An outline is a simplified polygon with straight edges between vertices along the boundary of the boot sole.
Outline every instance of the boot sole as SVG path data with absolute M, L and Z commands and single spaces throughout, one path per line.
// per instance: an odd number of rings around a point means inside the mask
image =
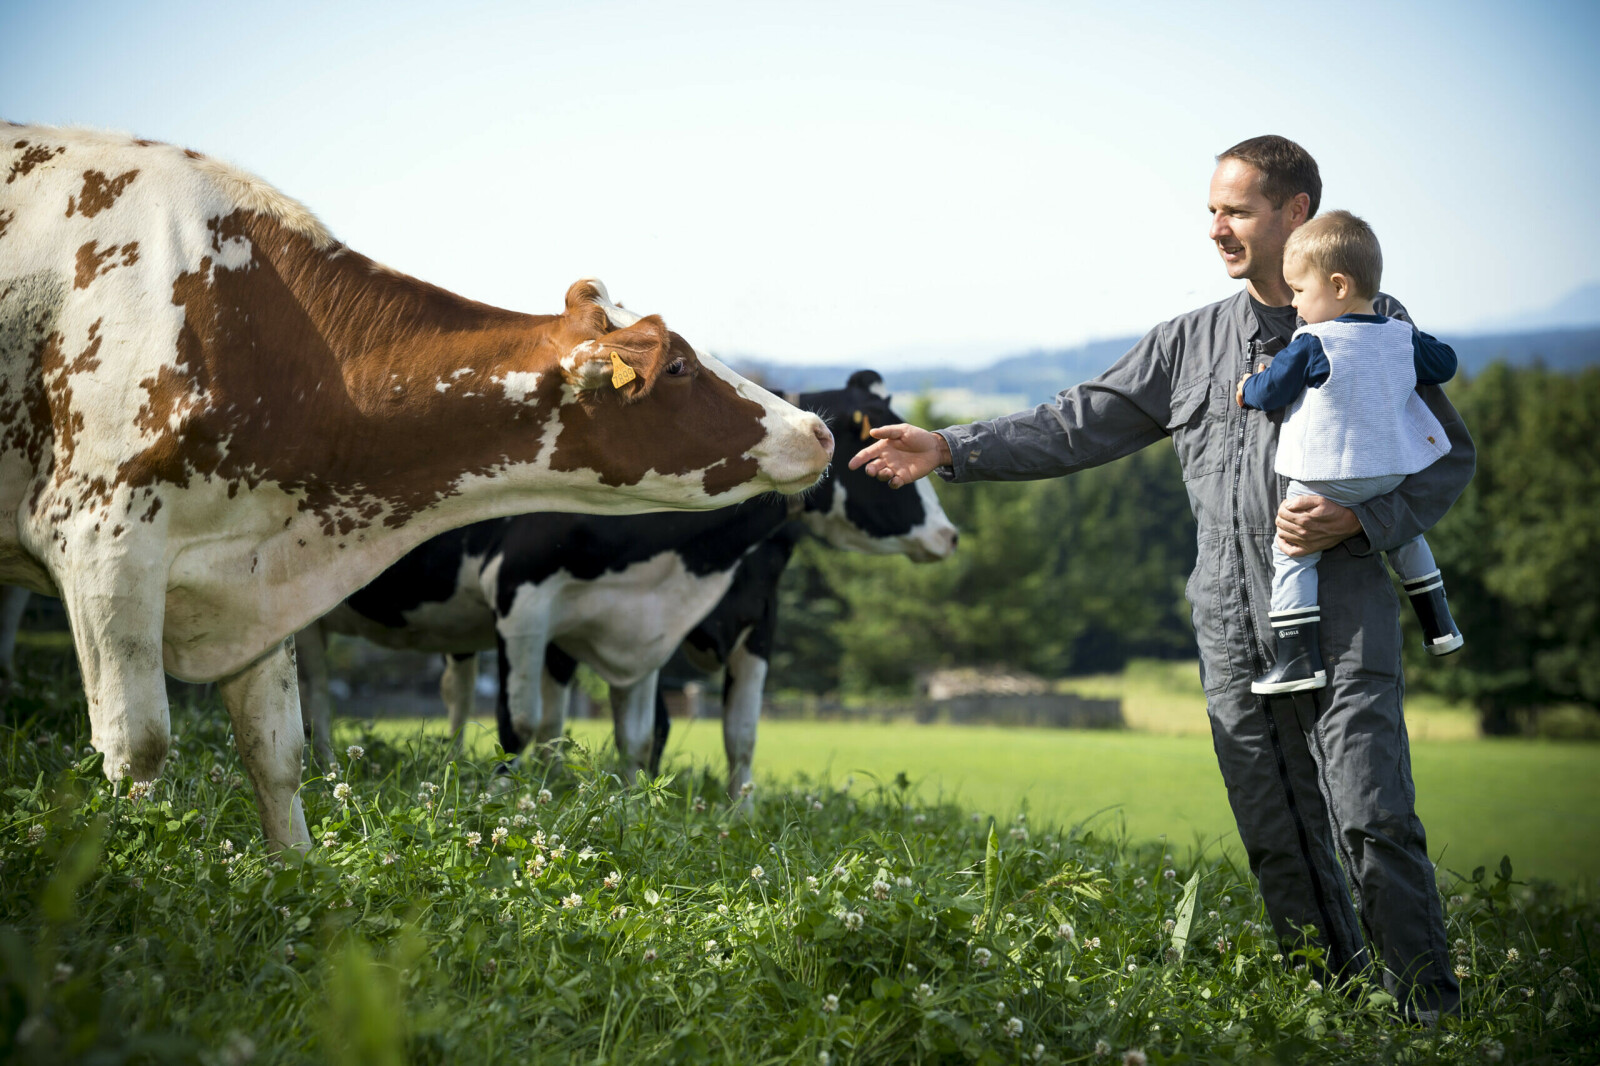
M 1293 681 L 1270 683 L 1252 682 L 1251 691 L 1255 694 L 1283 694 L 1324 688 L 1328 685 L 1325 671 L 1316 673 L 1313 677 Z
M 1451 654 L 1464 646 L 1464 638 L 1461 634 L 1457 633 L 1436 643 L 1426 645 L 1426 649 L 1431 655 L 1440 656 Z

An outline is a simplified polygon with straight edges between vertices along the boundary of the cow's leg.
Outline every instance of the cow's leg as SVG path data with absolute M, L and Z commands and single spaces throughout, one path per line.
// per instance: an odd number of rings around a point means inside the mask
M 746 787 L 752 780 L 752 762 L 768 664 L 765 658 L 749 650 L 747 640 L 740 640 L 729 654 L 724 682 L 723 705 L 723 726 L 725 749 L 728 762 L 728 793 L 731 800 L 742 800 L 747 809 L 750 804 Z
M 238 751 L 254 787 L 258 808 L 269 847 L 278 850 L 287 847 L 309 847 L 310 840 L 298 791 L 304 743 L 298 703 L 298 691 L 293 638 L 289 638 L 240 672 L 219 681 L 219 689 L 233 725 Z
M 314 622 L 301 630 L 295 639 L 295 651 L 304 684 L 301 700 L 303 736 L 310 742 L 315 763 L 324 770 L 335 764 L 331 742 L 331 705 L 326 650 L 326 636 L 319 622 Z
M 658 777 L 665 747 L 670 734 L 670 717 L 662 689 L 658 682 L 656 689 L 656 695 L 653 725 L 652 747 L 649 765 L 649 773 L 652 778 Z
M 543 694 L 542 675 L 546 641 L 543 632 L 500 634 L 497 643 L 500 659 L 501 693 L 497 707 L 497 718 L 502 746 L 508 754 L 518 754 L 538 733 L 543 715 Z
M 14 660 L 16 638 L 30 594 L 27 589 L 16 586 L 6 586 L 0 589 L 0 692 L 15 677 Z
M 474 708 L 478 670 L 478 652 L 464 652 L 445 654 L 444 670 L 440 683 L 440 693 L 447 710 L 450 734 L 455 749 L 462 745 L 464 728 Z
M 611 701 L 613 710 L 615 743 L 621 760 L 623 781 L 628 784 L 634 783 L 640 773 L 648 773 L 653 737 L 654 716 L 659 669 L 651 672 L 633 686 L 611 686 Z
M 535 739 L 540 746 L 554 751 L 558 747 L 563 737 L 565 720 L 569 706 L 572 683 L 571 674 L 563 678 L 552 672 L 548 664 L 542 668 L 540 681 L 541 689 L 542 716 L 535 732 Z
M 165 570 L 157 543 L 145 561 L 139 561 L 132 551 L 99 559 L 81 558 L 53 574 L 62 591 L 83 680 L 91 722 L 91 744 L 104 755 L 103 771 L 115 783 L 127 775 L 140 782 L 157 777 L 170 744 L 170 721 L 162 656 L 162 634 L 165 600 Z

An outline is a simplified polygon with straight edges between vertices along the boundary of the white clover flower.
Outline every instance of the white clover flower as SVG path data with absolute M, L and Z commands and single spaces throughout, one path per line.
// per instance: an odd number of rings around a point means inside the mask
M 856 911 L 848 911 L 843 916 L 843 921 L 847 930 L 853 932 L 859 931 L 863 927 L 864 921 L 863 915 Z
M 582 905 L 583 901 L 582 897 L 578 893 L 574 892 L 561 899 L 563 908 L 568 909 L 575 908 Z
M 1035 1045 L 1032 1056 L 1035 1061 L 1042 1061 L 1046 1053 L 1046 1049 L 1044 1044 L 1040 1043 Z
M 156 784 L 152 781 L 140 781 L 131 785 L 128 795 L 130 800 L 136 803 L 152 797 Z
M 819 1066 L 831 1066 L 831 1054 L 826 1049 L 818 1052 L 817 1062 Z
M 545 788 L 541 788 L 537 794 L 537 803 L 540 805 L 547 805 L 552 802 L 553 798 L 551 791 Z
M 350 801 L 352 794 L 352 790 L 350 784 L 341 782 L 335 785 L 333 792 L 334 797 L 339 803 L 347 805 Z
M 289 907 L 285 906 L 280 906 L 277 911 L 281 919 L 288 921 L 291 917 L 291 912 Z
M 896 878 L 896 886 L 905 889 L 913 888 L 913 883 L 912 878 L 906 875 L 901 875 Z
M 1147 1066 L 1147 1058 L 1143 1050 L 1138 1048 L 1130 1048 L 1125 1051 L 1123 1057 L 1123 1066 Z
M 1056 937 L 1069 942 L 1073 941 L 1075 937 L 1075 928 L 1069 923 L 1064 922 L 1059 924 L 1056 930 Z
M 1095 1056 L 1101 1058 L 1109 1056 L 1112 1050 L 1111 1046 L 1105 1039 L 1098 1039 L 1095 1045 L 1094 1052 Z
M 747 797 L 751 795 L 755 788 L 753 781 L 747 781 L 741 784 L 739 791 L 741 797 Z
M 563 844 L 559 844 L 551 850 L 550 855 L 552 859 L 558 860 L 564 858 L 568 853 L 566 846 Z
M 714 939 L 706 939 L 704 946 L 704 951 L 708 954 L 717 952 L 719 947 L 718 942 Z
M 59 962 L 55 965 L 54 972 L 54 982 L 60 983 L 70 979 L 74 972 L 74 968 L 71 964 L 63 962 Z
M 611 918 L 619 921 L 625 918 L 628 912 L 628 908 L 625 904 L 614 907 L 611 913 Z
M 1126 973 L 1133 974 L 1138 971 L 1138 967 L 1137 963 L 1133 961 L 1128 961 L 1126 968 Z
M 881 901 L 885 900 L 889 897 L 890 891 L 890 884 L 881 880 L 875 880 L 869 888 L 874 899 Z
M 1101 940 L 1097 936 L 1084 940 L 1084 948 L 1091 950 L 1098 950 L 1101 946 Z
M 382 856 L 380 861 L 382 865 L 386 866 L 395 864 L 397 857 L 396 853 L 392 851 L 386 851 Z
M 29 827 L 26 834 L 27 843 L 32 846 L 36 846 L 42 842 L 46 837 L 47 831 L 44 825 L 36 823 Z
M 469 831 L 466 835 L 465 840 L 470 849 L 476 850 L 481 842 L 482 838 L 480 833 L 476 831 Z
M 982 947 L 974 949 L 973 956 L 975 962 L 981 968 L 986 968 L 992 963 L 992 953 L 989 949 Z
M 1497 1063 L 1504 1059 L 1505 1051 L 1504 1045 L 1500 1041 L 1491 1039 L 1482 1044 L 1480 1049 L 1485 1059 L 1490 1062 Z
M 211 781 L 215 784 L 220 784 L 225 776 L 225 769 L 219 764 L 214 764 L 208 774 Z
M 692 805 L 692 809 L 697 813 L 701 813 L 707 810 L 707 805 L 705 799 L 700 796 L 696 796 Z
M 918 985 L 913 997 L 919 1002 L 923 1002 L 931 997 L 933 990 L 930 984 L 923 982 Z
M 359 745 L 351 744 L 346 751 L 347 758 L 351 761 L 356 761 L 361 759 L 365 756 L 364 748 Z
M 1514 963 L 1520 959 L 1520 951 L 1515 947 L 1507 948 L 1506 955 L 1507 962 Z
M 322 846 L 330 848 L 334 846 L 337 842 L 337 836 L 336 832 L 331 830 L 324 833 L 322 840 Z
M 752 880 L 760 881 L 766 877 L 764 869 L 761 865 L 757 864 L 750 869 L 749 876 Z
M 814 800 L 811 804 L 811 810 L 814 812 L 820 812 L 824 810 L 824 803 L 820 800 Z
M 1024 1023 L 1020 1018 L 1013 1016 L 1007 1020 L 1004 1026 L 1004 1031 L 1007 1037 L 1014 1039 L 1020 1038 L 1024 1030 Z
M 505 826 L 497 826 L 493 831 L 491 835 L 491 846 L 497 846 L 504 844 L 509 836 L 509 829 Z
M 849 881 L 849 871 L 842 865 L 836 865 L 831 872 L 831 876 L 838 880 L 845 881 Z
M 1313 994 L 1323 991 L 1323 987 L 1316 979 L 1312 979 L 1307 982 L 1306 991 Z
M 1164 921 L 1163 926 L 1163 932 L 1169 934 L 1173 932 L 1175 928 L 1175 920 L 1169 918 Z
M 1231 905 L 1232 901 L 1231 895 L 1225 895 L 1221 898 L 1224 905 Z
M 339 771 L 337 765 L 331 767 L 324 776 L 326 781 L 331 782 L 338 780 L 339 776 Z
M 1170 881 L 1175 879 L 1176 875 L 1176 871 L 1173 868 L 1169 867 L 1164 869 L 1162 875 L 1163 879 Z
M 1214 949 L 1219 953 L 1225 953 L 1229 950 L 1231 945 L 1227 939 L 1222 936 L 1218 936 L 1214 942 Z
M 546 859 L 542 854 L 536 853 L 525 863 L 525 869 L 529 877 L 536 878 L 543 874 L 546 863 Z
M 828 994 L 823 998 L 822 1009 L 824 1013 L 833 1013 L 837 1012 L 839 1005 L 839 997 L 835 994 Z
M 227 855 L 232 855 L 236 849 L 231 839 L 224 839 L 220 846 L 222 852 Z
M 727 916 L 729 913 L 729 909 L 726 903 L 719 903 L 715 908 L 717 913 L 722 916 Z
M 658 954 L 654 949 L 646 949 L 642 956 L 642 961 L 648 963 L 656 961 Z
M 619 871 L 613 870 L 603 880 L 603 887 L 610 889 L 615 889 L 620 886 L 621 876 Z
M 1454 968 L 1454 974 L 1459 979 L 1465 979 L 1471 976 L 1471 970 L 1467 965 L 1459 963 Z
M 592 827 L 600 825 L 601 820 L 600 816 L 596 815 L 590 818 L 589 825 Z

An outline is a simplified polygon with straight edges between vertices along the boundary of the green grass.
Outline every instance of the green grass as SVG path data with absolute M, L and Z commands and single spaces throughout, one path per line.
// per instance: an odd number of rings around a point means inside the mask
M 1163 837 L 1170 848 L 1242 851 L 1209 737 L 1025 729 L 779 720 L 762 722 L 756 757 L 757 779 L 776 787 L 797 774 L 825 775 L 837 786 L 850 776 L 887 782 L 903 771 L 928 801 L 949 801 L 1005 819 L 1024 809 L 1034 818 L 1067 825 L 1083 823 L 1142 842 Z M 1600 882 L 1600 745 L 1526 740 L 1417 741 L 1412 744 L 1413 776 L 1432 857 L 1444 868 L 1464 874 L 1510 855 L 1515 867 L 1570 886 Z M 726 770 L 719 721 L 675 721 L 665 766 L 689 766 L 719 774 Z M 609 744 L 610 723 L 585 719 L 571 724 L 574 735 L 596 748 Z M 471 727 L 474 747 L 486 755 L 494 746 L 493 724 L 479 721 Z M 380 726 L 387 735 L 400 737 L 418 725 L 391 721 Z
M 0 729 L 0 1060 L 36 1063 L 686 1063 L 1113 1062 L 1137 1048 L 1153 1063 L 1589 1063 L 1600 1038 L 1600 905 L 1589 893 L 1489 875 L 1470 885 L 1446 880 L 1452 963 L 1463 974 L 1464 1014 L 1434 1031 L 1406 1026 L 1370 974 L 1335 986 L 1313 946 L 1286 951 L 1267 929 L 1249 876 L 1223 854 L 1123 840 L 1118 832 L 1053 825 L 1030 787 L 1027 820 L 985 818 L 1004 807 L 1005 792 L 977 810 L 896 785 L 889 765 L 876 785 L 833 748 L 859 728 L 773 722 L 763 731 L 763 765 L 807 764 L 808 776 L 764 781 L 748 814 L 723 802 L 716 776 L 684 768 L 719 741 L 711 722 L 681 731 L 677 775 L 646 789 L 620 789 L 605 758 L 574 746 L 563 769 L 526 761 L 511 777 L 496 777 L 491 757 L 453 758 L 443 740 L 389 724 L 377 733 L 342 724 L 336 781 L 308 772 L 302 792 L 316 845 L 305 857 L 266 854 L 224 716 L 214 704 L 174 710 L 176 744 L 161 782 L 115 795 L 87 753 L 82 691 L 59 679 L 29 682 Z M 1041 735 L 909 726 L 894 731 L 931 757 L 988 765 L 982 739 L 1043 742 Z M 1086 739 L 1128 745 L 1135 763 L 1189 762 L 1194 738 L 1103 735 Z M 1518 861 L 1517 880 L 1543 873 Z

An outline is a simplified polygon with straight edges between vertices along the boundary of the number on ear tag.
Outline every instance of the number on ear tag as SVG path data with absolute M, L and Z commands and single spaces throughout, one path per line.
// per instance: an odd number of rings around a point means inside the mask
M 614 388 L 620 388 L 636 378 L 637 374 L 635 370 L 621 359 L 617 352 L 613 350 L 610 354 L 612 366 L 612 383 Z

